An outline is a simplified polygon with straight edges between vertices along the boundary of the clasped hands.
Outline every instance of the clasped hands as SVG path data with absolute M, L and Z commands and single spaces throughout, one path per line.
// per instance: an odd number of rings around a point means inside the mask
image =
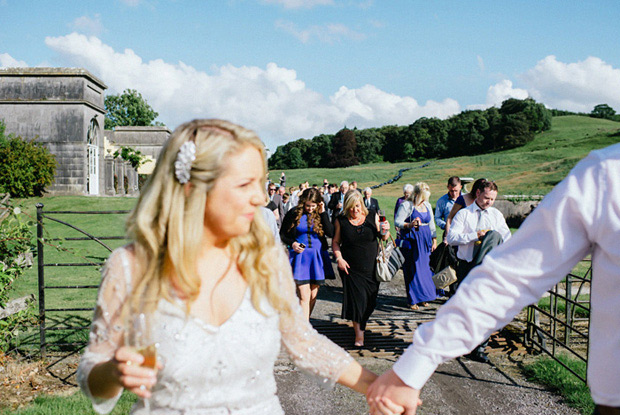
M 390 369 L 376 379 L 367 390 L 366 396 L 370 411 L 370 415 L 392 415 L 396 414 L 411 415 L 415 415 L 417 408 L 423 402 L 419 399 L 420 391 L 412 388 L 407 385 Z

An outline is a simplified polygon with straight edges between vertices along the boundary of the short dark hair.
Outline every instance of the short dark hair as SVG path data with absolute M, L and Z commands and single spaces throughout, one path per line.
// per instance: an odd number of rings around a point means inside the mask
M 487 189 L 491 189 L 489 190 L 498 192 L 498 187 L 494 181 L 485 180 L 479 189 L 481 193 L 485 191 Z
M 459 177 L 457 176 L 453 176 L 448 179 L 448 183 L 446 183 L 450 186 L 455 186 L 462 183 Z
M 485 178 L 479 178 L 473 183 L 471 192 L 474 196 L 476 194 L 477 190 L 481 190 L 486 180 Z

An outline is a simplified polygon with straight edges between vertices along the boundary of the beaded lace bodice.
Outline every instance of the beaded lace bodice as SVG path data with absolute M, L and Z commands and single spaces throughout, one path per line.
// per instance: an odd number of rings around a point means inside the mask
M 220 326 L 210 325 L 185 313 L 183 304 L 161 300 L 157 309 L 157 324 L 158 354 L 164 366 L 159 372 L 150 403 L 152 414 L 194 414 L 199 415 L 232 414 L 238 415 L 283 414 L 277 397 L 273 367 L 282 344 L 295 364 L 306 373 L 313 375 L 324 385 L 332 386 L 353 358 L 325 337 L 316 332 L 303 316 L 295 292 L 295 287 L 286 258 L 279 249 L 275 255 L 282 265 L 279 277 L 282 294 L 290 301 L 294 312 L 288 315 L 278 315 L 265 299 L 260 307 L 266 315 L 261 314 L 253 307 L 248 289 L 239 307 L 228 320 Z M 87 382 L 90 372 L 95 365 L 110 360 L 116 349 L 122 345 L 124 328 L 120 318 L 120 309 L 132 288 L 131 267 L 131 254 L 128 248 L 119 248 L 112 253 L 102 272 L 102 278 L 88 345 L 78 368 L 78 381 L 85 394 L 90 397 L 96 412 L 106 413 L 112 410 L 118 398 L 106 400 L 91 396 Z M 142 413 L 140 401 L 133 409 L 134 414 Z

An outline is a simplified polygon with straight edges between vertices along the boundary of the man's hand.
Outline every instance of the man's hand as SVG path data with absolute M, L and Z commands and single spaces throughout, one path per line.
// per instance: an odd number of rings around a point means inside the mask
M 415 415 L 417 407 L 423 403 L 419 398 L 420 391 L 407 386 L 395 373 L 392 368 L 374 381 L 372 385 L 368 388 L 366 395 L 370 410 L 370 415 L 386 415 L 393 413 L 385 409 L 393 404 L 400 405 L 405 408 L 404 415 Z
M 488 231 L 489 230 L 478 230 L 477 233 L 478 239 L 480 240 L 485 236 Z

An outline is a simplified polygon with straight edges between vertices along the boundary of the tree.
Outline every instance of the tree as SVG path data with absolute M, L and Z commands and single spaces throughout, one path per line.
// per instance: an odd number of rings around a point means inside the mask
M 529 130 L 533 133 L 549 130 L 551 127 L 552 112 L 543 105 L 530 98 L 522 100 L 511 98 L 503 102 L 499 111 L 503 115 L 510 115 L 518 113 L 523 113 L 529 126 Z
M 360 163 L 364 164 L 383 161 L 382 154 L 382 149 L 385 144 L 383 135 L 379 133 L 378 129 L 374 128 L 369 128 L 360 130 L 354 129 L 357 146 L 357 155 Z
M 485 137 L 489 132 L 489 124 L 483 112 L 479 110 L 472 110 L 470 111 L 464 111 L 450 118 L 450 128 L 447 139 L 448 153 L 451 156 L 481 154 L 484 150 Z
M 143 126 L 160 125 L 160 123 L 155 124 L 154 121 L 158 115 L 137 90 L 127 89 L 121 94 L 106 96 L 104 102 L 107 113 L 105 119 L 105 129 L 111 129 L 117 126 Z
M 616 114 L 616 111 L 611 107 L 607 104 L 599 104 L 594 107 L 594 108 L 590 114 L 590 116 L 597 118 L 612 119 L 614 119 L 614 115 Z
M 137 170 L 141 166 L 151 161 L 150 159 L 149 159 L 138 150 L 126 146 L 122 146 L 122 147 L 114 152 L 114 156 L 115 158 L 120 156 L 123 160 L 130 162 L 133 168 Z
M 329 155 L 332 153 L 333 147 L 333 140 L 334 136 L 330 134 L 322 134 L 314 137 L 312 140 L 306 154 L 306 158 L 308 163 L 308 167 L 327 167 Z
M 293 147 L 290 152 L 289 155 L 289 161 L 288 168 L 293 169 L 305 168 L 306 164 L 303 159 L 299 147 Z
M 337 133 L 334 138 L 333 149 L 332 155 L 330 154 L 328 167 L 334 168 L 335 167 L 347 167 L 359 164 L 356 154 L 357 144 L 354 132 L 350 129 L 344 128 Z

